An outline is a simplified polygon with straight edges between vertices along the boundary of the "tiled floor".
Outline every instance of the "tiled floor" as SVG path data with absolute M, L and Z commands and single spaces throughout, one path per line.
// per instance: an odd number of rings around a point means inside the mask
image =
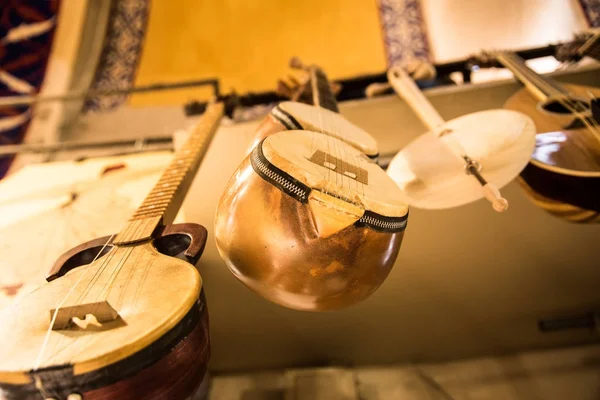
M 524 353 L 502 357 L 467 360 L 441 364 L 408 364 L 393 366 L 378 366 L 358 368 L 330 368 L 290 370 L 214 376 L 211 381 L 210 400 L 378 400 L 391 399 L 414 400 L 516 400 L 600 400 L 600 345 Z

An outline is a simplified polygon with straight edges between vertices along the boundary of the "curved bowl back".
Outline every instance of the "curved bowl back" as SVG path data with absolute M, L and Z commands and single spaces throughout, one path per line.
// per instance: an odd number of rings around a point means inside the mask
M 215 223 L 215 232 L 217 247 L 222 257 L 233 274 L 248 287 L 270 301 L 289 308 L 308 311 L 320 311 L 344 308 L 364 300 L 380 286 L 391 270 L 400 248 L 404 232 L 389 233 L 352 225 L 326 238 L 319 237 L 309 206 L 294 199 L 269 183 L 255 173 L 249 158 L 246 158 L 229 182 L 219 203 Z

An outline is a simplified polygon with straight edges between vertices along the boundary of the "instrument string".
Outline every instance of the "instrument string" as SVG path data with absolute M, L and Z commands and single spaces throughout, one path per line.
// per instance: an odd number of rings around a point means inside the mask
M 49 327 L 45 335 L 44 340 L 36 361 L 34 365 L 33 371 L 38 370 L 43 358 L 44 353 L 48 344 L 52 330 L 58 316 L 58 312 L 76 288 L 82 281 L 91 269 L 87 269 L 80 277 L 76 282 L 71 288 L 67 294 L 56 307 L 51 319 Z M 96 255 L 92 262 L 96 261 L 99 257 L 116 235 L 114 233 L 104 244 L 100 251 Z
M 505 58 L 518 72 L 524 76 L 552 98 L 554 98 L 563 106 L 574 115 L 574 117 L 582 122 L 595 139 L 600 140 L 600 130 L 598 129 L 599 123 L 593 118 L 587 118 L 590 110 L 581 103 L 571 99 L 570 92 L 559 85 L 555 84 L 536 73 L 531 71 L 524 63 L 521 59 L 510 53 L 501 53 Z
M 121 247 L 115 247 L 107 256 L 82 291 L 74 303 L 79 305 L 91 291 L 110 264 L 113 265 L 113 260 Z M 107 281 L 99 292 L 95 302 L 99 301 L 104 290 L 108 287 L 110 288 L 116 277 L 131 254 L 136 246 L 131 246 L 122 252 L 121 259 L 116 262 L 116 266 L 109 277 Z M 51 359 L 70 347 L 60 344 L 69 341 L 71 346 L 81 337 L 72 338 L 62 337 L 53 347 L 57 350 L 47 358 Z M 145 219 L 143 224 L 133 229 L 126 229 L 128 232 L 124 239 L 125 242 L 132 240 L 136 233 L 143 232 L 147 225 L 152 222 L 151 219 Z M 55 309 L 54 320 L 51 320 L 50 331 L 55 322 L 58 311 L 70 295 L 73 290 L 79 285 L 90 269 L 89 268 L 73 286 L 61 304 Z M 96 256 L 92 262 L 93 263 L 99 256 L 116 235 L 112 235 Z M 78 307 L 74 307 L 69 314 L 67 321 L 71 321 Z M 98 311 L 99 303 L 89 314 L 95 315 Z M 40 368 L 38 364 L 34 370 Z M 108 291 L 105 297 L 108 298 Z
M 70 324 L 83 299 L 90 294 L 97 285 L 100 278 L 106 271 L 109 266 L 115 266 L 97 294 L 97 300 L 101 298 L 104 293 L 107 300 L 120 273 L 134 250 L 135 246 L 115 246 L 101 261 L 100 265 L 94 268 L 88 267 L 100 258 L 117 235 L 113 233 L 102 246 L 86 269 L 71 287 L 65 296 L 59 301 L 52 314 L 50 324 L 45 334 L 34 366 L 33 371 L 39 370 L 42 363 L 53 358 L 70 347 L 61 345 L 65 339 L 72 345 L 83 336 L 78 336 L 74 338 L 61 334 L 52 348 L 58 349 L 49 357 L 45 357 L 48 353 L 50 343 L 53 337 L 52 332 L 60 311 L 68 300 L 73 294 L 87 279 L 87 283 L 80 292 L 68 316 L 67 320 Z M 152 228 L 151 224 L 156 224 L 156 219 L 148 216 L 141 221 L 130 218 L 129 222 L 121 234 L 124 243 L 132 242 L 139 233 L 143 234 Z M 36 382 L 36 388 L 45 398 L 44 384 L 38 376 Z M 131 268 L 123 286 L 128 287 L 135 269 Z M 100 305 L 99 303 L 89 314 L 95 315 Z M 123 290 L 119 295 L 118 304 L 125 294 Z M 90 279 L 89 274 L 93 268 L 94 272 Z M 121 258 L 115 263 L 113 261 L 117 258 Z M 181 172 L 178 166 L 177 175 Z M 178 164 L 184 163 L 178 160 Z M 138 259 L 142 256 L 138 253 Z
M 59 311 L 71 295 L 76 288 L 83 280 L 90 270 L 88 269 L 78 280 L 71 288 L 65 297 L 58 303 L 52 316 L 49 328 L 46 334 L 35 364 L 33 370 L 37 370 L 41 364 L 44 355 L 49 342 L 52 329 L 56 321 Z M 113 234 L 113 235 L 109 237 L 100 250 L 96 255 L 92 261 L 92 263 L 96 261 L 113 239 L 117 235 Z M 108 257 L 104 262 L 105 265 L 109 262 Z M 72 317 L 73 311 L 69 315 L 69 321 Z M 58 343 L 55 344 L 58 346 Z
M 339 132 L 340 140 L 338 147 L 340 155 L 340 167 L 342 171 L 340 178 L 342 183 L 342 189 L 347 181 L 347 189 L 350 194 L 352 191 L 351 185 L 353 179 L 345 173 L 349 170 L 349 165 L 352 164 L 351 159 L 351 154 L 349 149 L 348 140 L 352 140 L 352 138 L 348 139 L 348 134 L 345 132 L 337 125 L 335 120 L 330 121 L 331 127 L 331 132 Z M 324 83 L 328 85 L 328 90 L 331 90 L 328 81 Z M 335 101 L 334 95 L 330 92 L 333 101 Z M 343 140 L 344 137 L 347 140 Z
M 336 158 L 335 166 L 336 172 L 336 186 L 347 189 L 349 193 L 353 193 L 352 182 L 354 180 L 355 191 L 359 192 L 359 185 L 362 187 L 364 196 L 364 184 L 358 181 L 358 175 L 355 179 L 345 174 L 348 169 L 349 165 L 359 165 L 357 156 L 352 154 L 350 149 L 346 146 L 350 146 L 347 142 L 354 142 L 353 138 L 351 137 L 336 124 L 335 120 L 328 120 L 327 127 L 331 133 L 335 133 L 328 140 L 332 142 Z M 335 101 L 327 80 L 325 74 L 319 71 L 321 80 L 317 80 L 321 85 L 323 91 L 329 95 L 328 100 L 335 103 Z
M 305 68 L 308 73 L 308 78 L 302 90 L 306 90 L 310 88 L 310 93 L 312 100 L 310 104 L 316 107 L 319 102 L 318 97 L 314 89 L 314 81 L 315 77 L 312 71 L 312 68 Z M 324 169 L 313 163 L 311 161 L 308 165 L 312 168 L 316 175 L 320 176 L 324 180 L 328 180 L 328 175 L 329 171 L 322 171 Z M 316 132 L 316 129 L 311 129 L 311 149 L 310 153 L 311 155 L 315 154 L 315 140 L 319 140 L 320 135 Z M 323 145 L 318 143 L 318 146 L 320 149 Z M 297 96 L 301 98 L 301 95 Z
M 116 281 L 125 264 L 133 252 L 135 246 L 132 246 L 125 250 L 123 255 L 109 276 L 107 280 L 99 292 L 95 301 L 97 304 L 91 314 L 95 315 L 100 305 L 99 301 L 102 297 L 103 292 L 106 291 L 103 299 L 107 300 Z M 141 224 L 136 224 L 134 219 L 128 226 L 125 231 L 123 242 L 132 242 L 138 232 L 147 232 L 156 222 L 152 216 L 149 216 L 142 220 Z M 192 157 L 187 156 L 190 150 L 186 150 L 181 153 L 187 161 L 183 162 L 181 158 L 174 160 L 178 166 L 174 171 L 171 167 L 164 172 L 163 176 L 171 171 L 174 175 L 179 175 L 183 170 L 187 171 L 189 170 Z M 132 280 L 134 270 L 132 267 L 124 282 L 122 291 L 114 306 L 118 308 L 118 305 L 124 297 L 127 288 Z M 193 138 L 190 138 L 186 144 L 190 143 L 194 144 Z M 146 270 L 143 275 L 145 280 L 147 275 Z M 142 254 L 138 253 L 138 261 Z M 116 248 L 115 253 L 119 251 L 119 247 Z M 137 289 L 141 290 L 141 283 Z M 104 272 L 106 265 L 100 273 Z
M 325 140 L 327 145 L 327 153 L 328 157 L 326 162 L 330 162 L 331 149 L 330 140 L 327 135 L 325 135 L 323 128 L 323 119 L 322 115 L 321 104 L 317 82 L 316 71 L 314 67 L 310 67 L 311 79 L 311 87 L 313 95 L 313 102 L 317 108 L 317 111 L 319 119 L 319 127 L 321 135 L 321 138 Z M 325 167 L 327 171 L 327 181 L 331 181 L 331 168 Z M 324 192 L 327 194 L 330 188 L 326 187 Z
M 60 310 L 76 289 L 88 275 L 92 268 L 87 268 L 86 270 L 70 289 L 63 299 L 59 302 L 54 311 L 47 331 L 35 364 L 33 371 L 37 371 L 43 361 L 49 344 L 52 331 Z M 115 247 L 112 251 L 109 252 L 79 294 L 74 304 L 80 304 L 91 291 L 109 265 L 111 265 L 114 258 L 119 251 L 119 247 Z M 153 220 L 150 218 L 146 218 L 141 225 L 130 221 L 123 232 L 123 241 L 127 242 L 133 239 L 137 233 L 143 232 Z M 72 344 L 76 342 L 78 338 L 61 337 L 53 346 L 57 351 L 52 354 L 48 359 L 52 358 L 69 347 L 60 345 L 68 340 Z M 103 245 L 90 264 L 90 265 L 100 258 L 100 257 L 116 236 L 116 234 L 112 234 Z M 113 272 L 119 270 L 132 252 L 134 247 L 132 247 L 121 253 L 121 259 L 117 263 L 117 267 Z M 67 321 L 71 321 L 77 311 L 77 305 L 69 313 Z M 99 305 L 98 304 L 91 314 L 96 314 Z M 99 295 L 103 292 L 107 284 L 100 290 Z M 112 272 L 107 283 L 111 282 Z

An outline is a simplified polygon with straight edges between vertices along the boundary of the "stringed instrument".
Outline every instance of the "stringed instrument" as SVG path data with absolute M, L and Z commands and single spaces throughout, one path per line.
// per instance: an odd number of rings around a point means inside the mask
M 264 139 L 269 135 L 286 130 L 308 130 L 317 131 L 323 134 L 334 137 L 357 149 L 372 159 L 376 159 L 379 153 L 377 143 L 372 136 L 360 128 L 346 120 L 339 112 L 336 99 L 332 91 L 332 86 L 323 70 L 317 67 L 305 67 L 298 58 L 293 58 L 290 63 L 290 67 L 305 71 L 309 77 L 295 89 L 286 89 L 293 100 L 280 103 L 272 109 L 268 116 L 264 118 L 257 130 L 248 150 L 248 154 Z M 307 104 L 311 99 L 313 104 Z
M 556 45 L 554 57 L 561 62 L 577 62 L 587 56 L 600 61 L 600 29 L 596 28 L 597 29 L 589 29 L 576 35 L 575 36 L 574 40 Z
M 87 399 L 185 399 L 193 393 L 200 383 L 205 372 L 209 357 L 208 313 L 202 287 L 202 280 L 195 266 L 205 246 L 206 230 L 198 224 L 179 224 L 171 225 L 221 119 L 224 110 L 221 103 L 211 105 L 174 159 L 124 228 L 118 234 L 84 243 L 63 254 L 57 261 L 47 277 L 48 282 L 0 312 L 0 393 L 7 399 L 55 399 L 60 400 Z
M 310 71 L 314 103 L 311 107 L 300 103 L 282 104 L 265 119 L 258 132 L 260 139 L 230 179 L 218 204 L 215 226 L 215 234 L 218 251 L 232 273 L 249 288 L 274 303 L 297 310 L 316 311 L 340 309 L 364 300 L 382 284 L 393 266 L 399 252 L 408 216 L 408 207 L 401 199 L 400 190 L 380 167 L 361 150 L 373 156 L 377 154 L 376 145 L 368 135 L 337 114 L 337 103 L 331 91 L 325 74 L 319 67 L 311 66 Z
M 64 252 L 83 242 L 118 231 L 123 223 L 136 209 L 172 159 L 173 153 L 168 151 L 123 156 L 95 157 L 86 159 L 30 164 L 0 181 L 0 253 L 2 257 L 0 264 L 0 309 L 11 303 L 16 298 L 34 289 L 45 282 L 47 268 L 40 268 L 40 265 L 50 266 Z M 31 243 L 36 243 L 36 250 L 31 252 Z
M 518 112 L 506 110 L 487 110 L 464 115 L 449 121 L 445 121 L 402 67 L 397 66 L 389 69 L 388 80 L 399 96 L 407 102 L 429 131 L 418 137 L 401 150 L 390 162 L 387 172 L 402 190 L 405 201 L 410 205 L 425 209 L 445 209 L 469 203 L 484 197 L 490 201 L 495 212 L 504 212 L 508 207 L 508 201 L 501 197 L 499 189 L 510 182 L 521 172 L 528 162 L 535 143 L 535 127 L 531 119 Z
M 486 53 L 478 58 L 478 62 L 485 65 L 496 65 L 496 62 L 510 70 L 525 88 L 513 95 L 505 104 L 505 108 L 522 112 L 532 118 L 537 128 L 536 145 L 529 164 L 522 173 L 520 182 L 535 204 L 552 214 L 572 222 L 587 223 L 600 223 L 600 127 L 598 121 L 593 118 L 590 109 L 590 103 L 593 97 L 600 97 L 600 89 L 586 86 L 560 84 L 536 73 L 526 65 L 524 60 L 512 52 L 501 51 L 493 53 Z

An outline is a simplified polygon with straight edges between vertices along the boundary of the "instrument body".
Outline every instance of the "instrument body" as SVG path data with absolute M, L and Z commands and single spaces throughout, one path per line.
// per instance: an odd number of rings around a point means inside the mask
M 526 87 L 513 95 L 505 104 L 505 108 L 521 112 L 532 118 L 537 128 L 536 145 L 529 164 L 522 173 L 520 183 L 536 204 L 551 214 L 572 222 L 589 223 L 600 223 L 600 129 L 597 122 L 592 119 L 589 107 L 590 95 L 600 96 L 600 89 L 591 87 L 572 85 L 560 85 L 537 74 L 525 66 L 523 61 L 511 53 L 500 53 L 499 61 L 514 72 L 516 76 Z
M 187 140 L 125 227 L 118 234 L 84 243 L 60 256 L 47 278 L 48 282 L 1 311 L 0 335 L 4 338 L 0 343 L 0 392 L 8 399 L 48 399 L 67 400 L 71 394 L 83 395 L 85 399 L 187 399 L 201 383 L 209 358 L 208 312 L 202 289 L 202 280 L 195 266 L 204 248 L 207 234 L 203 227 L 193 224 L 171 225 L 220 121 L 223 114 L 223 104 L 212 104 Z
M 333 310 L 349 306 L 365 299 L 377 289 L 388 275 L 398 254 L 403 236 L 408 210 L 405 204 L 398 200 L 398 189 L 379 167 L 358 151 L 341 141 L 316 132 L 304 131 L 286 131 L 268 137 L 258 144 L 232 176 L 219 203 L 215 223 L 215 235 L 218 250 L 233 274 L 255 292 L 273 302 L 294 309 L 309 311 Z M 317 154 L 326 154 L 328 147 L 338 149 L 340 158 L 329 158 L 324 163 L 312 162 Z M 332 171 L 325 167 L 327 163 L 335 164 L 339 172 L 344 168 L 355 171 L 358 180 L 368 175 L 363 184 L 345 174 Z M 379 221 L 380 226 L 374 226 L 371 221 Z
M 341 140 L 359 150 L 370 158 L 376 159 L 379 153 L 376 141 L 371 135 L 349 122 L 339 114 L 329 110 L 298 102 L 287 101 L 279 104 L 265 117 L 259 126 L 248 149 L 248 153 L 264 139 L 272 134 L 286 130 L 306 130 L 315 131 Z
M 398 153 L 389 164 L 387 172 L 401 188 L 404 201 L 413 206 L 425 209 L 444 209 L 463 205 L 485 197 L 491 202 L 494 210 L 501 212 L 507 209 L 508 202 L 500 196 L 499 189 L 514 179 L 523 169 L 528 162 L 534 145 L 535 127 L 531 119 L 520 113 L 507 110 L 490 110 L 464 115 L 449 121 L 445 121 L 406 72 L 401 67 L 392 67 L 388 72 L 388 80 L 395 90 L 411 107 L 429 131 L 413 140 Z
M 329 82 L 324 72 L 318 67 L 309 68 L 310 76 L 305 84 L 300 86 L 292 96 L 293 101 L 282 102 L 272 109 L 270 113 L 263 119 L 252 140 L 248 149 L 248 155 L 256 145 L 270 135 L 285 130 L 306 130 L 315 131 L 341 140 L 373 159 L 378 157 L 379 151 L 375 139 L 368 133 L 348 121 L 341 115 Z M 312 99 L 314 104 L 308 104 L 295 100 Z
M 178 224 L 165 227 L 153 240 L 127 246 L 106 246 L 102 256 L 84 266 L 80 264 L 97 255 L 107 242 L 106 238 L 100 238 L 81 245 L 61 257 L 54 266 L 49 276 L 50 283 L 41 287 L 18 303 L 19 313 L 4 312 L 0 333 L 4 339 L 0 345 L 0 388 L 7 399 L 42 399 L 46 396 L 64 400 L 70 393 L 79 393 L 87 400 L 125 398 L 162 399 L 185 398 L 192 394 L 201 381 L 208 363 L 210 352 L 208 312 L 199 274 L 194 267 L 202 253 L 206 239 L 206 229 L 196 224 Z M 35 374 L 28 371 L 44 342 L 48 325 L 48 304 L 57 304 L 80 279 L 82 284 L 76 286 L 82 290 L 94 280 L 107 283 L 94 286 L 96 290 L 74 294 L 80 303 L 91 303 L 103 298 L 120 311 L 118 319 L 101 324 L 98 328 L 53 330 L 48 342 L 49 349 L 57 351 L 55 356 L 47 358 Z M 33 379 L 39 379 L 43 388 L 43 397 Z M 123 287 L 138 288 L 124 293 Z M 69 336 L 70 345 L 66 346 L 64 336 Z M 26 337 L 19 337 L 25 329 L 28 333 Z M 120 290 L 109 290 L 117 286 Z
M 80 161 L 64 161 L 29 165 L 0 181 L 0 240 L 2 251 L 2 266 L 0 270 L 0 310 L 17 298 L 44 283 L 47 269 L 39 267 L 52 265 L 61 254 L 82 242 L 117 231 L 140 203 L 172 159 L 173 152 L 158 152 L 126 156 L 93 158 Z M 31 250 L 31 243 L 35 243 L 35 251 Z
M 444 209 L 464 205 L 480 199 L 484 196 L 481 186 L 473 177 L 466 173 L 465 163 L 451 153 L 452 143 L 445 142 L 451 137 L 454 142 L 460 144 L 462 151 L 482 166 L 481 173 L 487 181 L 500 188 L 512 181 L 526 166 L 535 143 L 534 139 L 535 127 L 529 119 L 517 112 L 506 110 L 488 110 L 469 114 L 445 122 L 434 130 L 427 132 L 410 142 L 393 158 L 388 167 L 387 172 L 402 189 L 404 201 L 413 206 L 424 209 Z
M 274 303 L 294 309 L 309 311 L 333 310 L 347 307 L 365 299 L 377 289 L 389 274 L 399 251 L 408 215 L 408 207 L 401 201 L 398 187 L 369 156 L 377 157 L 376 143 L 369 135 L 337 114 L 338 107 L 325 74 L 317 67 L 309 67 L 310 79 L 302 88 L 310 88 L 315 107 L 293 102 L 285 102 L 276 107 L 260 126 L 249 153 L 228 183 L 218 205 L 215 226 L 216 243 L 220 254 L 233 274 L 251 289 Z

